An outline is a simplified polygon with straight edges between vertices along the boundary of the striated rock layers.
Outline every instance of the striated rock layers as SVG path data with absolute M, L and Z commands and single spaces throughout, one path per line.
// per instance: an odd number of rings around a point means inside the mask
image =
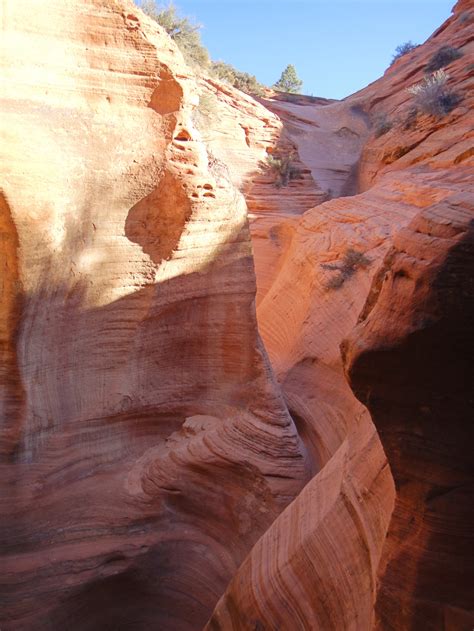
M 378 629 L 470 629 L 474 622 L 473 600 L 474 572 L 473 532 L 474 514 L 473 420 L 474 416 L 472 359 L 474 350 L 473 328 L 474 312 L 474 217 L 471 196 L 456 194 L 422 212 L 398 234 L 374 282 L 373 290 L 360 317 L 360 323 L 343 345 L 346 368 L 354 392 L 369 408 L 385 449 L 396 484 L 397 498 L 381 565 L 377 605 Z
M 458 2 L 453 15 L 427 42 L 396 62 L 379 81 L 342 102 L 281 95 L 255 100 L 211 78 L 194 76 L 169 38 L 128 0 L 47 0 L 47 12 L 33 0 L 6 3 L 2 143 L 0 354 L 2 571 L 0 589 L 2 630 L 93 631 L 120 629 L 280 631 L 469 628 L 470 489 L 467 360 L 472 291 L 468 273 L 472 203 L 472 2 Z M 448 66 L 449 86 L 460 95 L 455 107 L 440 119 L 412 110 L 407 87 L 422 79 L 429 57 L 447 43 L 464 53 Z M 268 156 L 289 160 L 293 174 L 284 181 Z M 390 120 L 381 135 L 375 130 L 380 116 Z M 356 397 L 347 382 L 339 350 L 344 339 L 345 369 Z
M 2 102 L 1 305 L 1 512 L 2 567 L 1 578 L 1 629 L 197 629 L 203 626 L 221 593 L 250 548 L 307 480 L 309 472 L 304 449 L 272 376 L 257 330 L 254 305 L 255 281 L 244 199 L 224 175 L 210 171 L 210 157 L 193 123 L 198 91 L 194 78 L 171 41 L 130 2 L 48 0 L 46 8 L 27 0 L 6 3 L 4 19 L 7 53 L 2 60 L 5 83 Z
M 359 405 L 344 380 L 339 345 L 356 324 L 360 313 L 375 299 L 383 272 L 378 271 L 398 232 L 409 224 L 427 235 L 413 240 L 409 256 L 421 258 L 420 268 L 437 266 L 435 249 L 428 253 L 425 244 L 443 236 L 464 238 L 468 217 L 474 217 L 472 132 L 472 3 L 457 4 L 452 17 L 424 44 L 392 66 L 381 80 L 340 103 L 315 103 L 303 98 L 271 101 L 267 106 L 279 115 L 283 128 L 280 135 L 293 142 L 302 161 L 310 167 L 315 189 L 337 197 L 314 208 L 277 210 L 264 203 L 252 212 L 251 227 L 257 275 L 257 310 L 259 327 L 288 406 L 318 473 L 257 543 L 220 600 L 207 628 L 211 630 L 284 629 L 394 629 L 398 630 L 432 628 L 469 629 L 467 609 L 473 585 L 469 547 L 472 519 L 466 485 L 469 478 L 467 455 L 473 448 L 466 426 L 447 438 L 456 417 L 455 405 L 449 415 L 447 399 L 443 422 L 432 434 L 413 428 L 418 449 L 394 455 L 381 436 L 398 487 L 394 490 L 385 455 L 367 410 Z M 414 113 L 407 88 L 422 79 L 429 59 L 444 45 L 456 46 L 463 54 L 447 66 L 449 88 L 460 96 L 457 106 L 440 120 L 421 112 Z M 356 393 L 371 411 L 372 383 L 388 391 L 398 378 L 416 374 L 413 388 L 422 381 L 424 359 L 396 355 L 385 365 L 369 339 L 366 364 L 356 363 L 350 375 L 362 381 L 366 390 Z M 386 293 L 384 321 L 377 324 L 377 345 L 388 330 L 398 330 L 398 317 L 413 310 L 422 318 L 423 305 L 416 306 L 412 294 L 404 294 L 404 304 Z M 398 405 L 383 423 L 395 422 L 393 441 L 403 445 L 402 426 L 409 436 L 410 419 L 402 418 L 405 393 L 395 389 L 384 405 Z M 425 451 L 429 461 L 434 450 L 432 468 L 452 468 L 444 483 L 440 471 L 436 482 L 409 478 Z M 435 495 L 459 484 L 462 488 L 443 509 L 424 516 L 430 484 L 437 485 Z M 424 208 L 427 217 L 441 216 L 440 209 L 453 207 L 453 216 L 446 215 L 439 226 L 416 218 Z M 434 349 L 426 356 L 434 373 L 442 355 L 433 355 L 439 343 L 433 338 Z M 468 249 L 464 249 L 464 270 L 458 280 L 460 288 L 467 278 Z M 381 116 L 390 121 L 383 135 L 376 129 Z M 397 458 L 411 459 L 399 478 Z M 386 536 L 395 497 L 398 502 L 387 541 Z M 464 349 L 456 374 L 466 370 Z M 470 299 L 468 293 L 459 296 L 458 306 Z M 357 336 L 350 351 L 358 358 Z M 467 407 L 467 389 L 458 395 Z M 370 367 L 370 373 L 357 372 L 359 365 Z M 465 460 L 457 472 L 457 453 Z M 450 521 L 449 509 L 460 498 Z M 444 372 L 437 377 L 441 394 Z M 409 501 L 399 491 L 405 484 Z M 452 348 L 448 356 L 454 361 L 457 352 Z

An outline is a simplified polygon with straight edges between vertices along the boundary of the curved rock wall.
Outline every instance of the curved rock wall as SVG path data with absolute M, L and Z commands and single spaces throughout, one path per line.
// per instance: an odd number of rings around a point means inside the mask
M 451 203 L 451 199 L 464 196 L 465 212 L 473 212 L 465 192 L 469 190 L 472 170 L 469 75 L 472 52 L 470 20 L 459 3 L 453 16 L 427 43 L 389 69 L 382 79 L 340 104 L 312 103 L 304 99 L 271 105 L 291 132 L 298 118 L 300 155 L 312 144 L 312 154 L 306 157 L 316 186 L 326 187 L 329 176 L 338 195 L 346 193 L 351 182 L 362 194 L 333 200 L 307 210 L 301 218 L 288 213 L 256 213 L 251 223 L 258 287 L 257 299 L 259 327 L 288 406 L 313 462 L 316 471 L 320 471 L 257 543 L 221 599 L 207 627 L 211 629 L 367 629 L 375 625 L 380 629 L 433 628 L 440 628 L 439 612 L 424 619 L 422 614 L 412 617 L 413 567 L 421 568 L 420 552 L 411 563 L 397 547 L 402 543 L 396 537 L 384 545 L 395 496 L 389 469 L 379 439 L 366 409 L 356 402 L 342 375 L 339 344 L 352 330 L 365 304 L 374 301 L 384 268 L 379 268 L 396 234 L 413 220 L 421 209 Z M 451 42 L 461 47 L 464 56 L 449 66 L 449 86 L 463 96 L 457 108 L 440 120 L 420 113 L 413 127 L 405 129 L 410 97 L 405 88 L 421 80 L 426 63 L 438 48 Z M 466 571 L 470 564 L 463 560 L 461 574 L 451 581 L 453 586 L 467 578 L 457 603 L 446 609 L 445 628 L 461 629 L 466 622 L 466 593 L 473 581 Z M 375 117 L 382 112 L 395 119 L 388 133 L 378 136 L 375 132 Z M 447 592 L 440 571 L 427 583 L 424 595 Z M 466 529 L 447 545 L 468 557 Z M 424 511 L 423 502 L 414 501 L 404 514 L 418 524 Z M 344 266 L 349 249 L 365 257 L 351 269 Z M 340 164 L 324 165 L 323 154 L 337 155 L 334 148 L 339 147 Z M 388 554 L 396 555 L 387 580 L 382 575 Z M 375 365 L 371 377 L 382 382 L 383 366 Z M 448 534 L 446 527 L 436 540 L 439 548 Z M 397 609 L 401 602 L 412 608 L 402 615 Z M 381 579 L 376 618 L 372 611 Z M 354 143 L 356 129 L 365 144 Z M 372 411 L 370 396 L 361 399 Z M 467 516 L 466 502 L 459 511 Z M 345 133 L 337 133 L 343 120 Z M 386 451 L 391 466 L 392 452 Z M 430 564 L 423 571 L 429 576 Z
M 471 195 L 458 193 L 420 213 L 394 240 L 394 247 L 387 255 L 372 297 L 362 313 L 359 324 L 343 345 L 347 373 L 354 392 L 369 408 L 384 446 L 396 484 L 396 502 L 379 574 L 380 585 L 377 602 L 377 629 L 469 629 L 473 624 L 472 594 L 474 560 L 472 535 L 474 480 L 472 461 L 473 425 L 472 376 L 474 297 L 474 208 Z
M 305 452 L 273 378 L 257 329 L 254 304 L 255 282 L 244 199 L 225 176 L 210 169 L 210 157 L 193 122 L 198 99 L 198 85 L 170 40 L 130 2 L 101 1 L 68 3 L 51 0 L 40 10 L 34 1 L 6 4 L 5 25 L 9 54 L 3 60 L 6 79 L 2 107 L 3 158 L 1 347 L 2 359 L 2 629 L 150 629 L 195 629 L 203 626 L 225 586 L 252 545 L 299 490 L 309 474 Z
M 342 102 L 278 95 L 255 100 L 211 78 L 194 76 L 169 38 L 128 0 L 47 1 L 47 12 L 34 0 L 6 4 L 2 146 L 0 351 L 1 431 L 2 629 L 133 629 L 212 630 L 345 629 L 470 628 L 470 478 L 467 373 L 470 232 L 472 177 L 472 1 L 458 2 L 453 15 L 427 42 L 393 65 L 379 81 Z M 450 85 L 462 98 L 447 117 L 411 116 L 407 87 L 420 80 L 432 53 L 451 42 L 464 53 L 448 67 Z M 281 188 L 265 158 L 278 153 L 290 156 L 296 175 Z M 392 121 L 387 134 L 375 134 L 375 117 L 382 113 Z M 347 372 L 359 402 L 345 380 L 339 346 L 350 335 L 344 349 Z

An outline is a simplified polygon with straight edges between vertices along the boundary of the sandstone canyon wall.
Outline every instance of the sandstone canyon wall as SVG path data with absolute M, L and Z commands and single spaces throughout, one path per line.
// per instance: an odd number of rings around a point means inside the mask
M 472 547 L 472 526 L 474 518 L 474 488 L 472 455 L 473 425 L 472 377 L 474 297 L 474 219 L 472 211 L 472 195 L 453 194 L 449 199 L 422 212 L 397 235 L 380 271 L 374 294 L 361 314 L 360 323 L 343 345 L 346 366 L 353 389 L 370 410 L 385 449 L 396 484 L 397 498 L 379 573 L 381 580 L 377 601 L 378 628 L 469 629 L 474 622 L 473 612 L 474 558 Z
M 45 629 L 273 630 L 410 629 L 470 629 L 472 518 L 468 494 L 472 480 L 467 385 L 470 283 L 469 220 L 473 217 L 472 119 L 473 3 L 459 1 L 451 18 L 424 44 L 394 64 L 379 81 L 341 102 L 273 94 L 257 100 L 187 67 L 173 42 L 128 0 L 48 1 L 47 13 L 33 0 L 4 3 L 4 24 L 9 53 L 4 57 L 1 228 L 2 299 L 0 312 L 2 505 L 1 629 Z M 411 98 L 405 89 L 420 80 L 431 54 L 449 42 L 464 53 L 448 67 L 450 85 L 463 96 L 457 107 L 440 120 L 421 114 L 407 126 Z M 266 161 L 268 154 L 291 156 L 297 177 L 279 189 Z M 374 119 L 383 112 L 394 123 L 386 135 L 374 135 Z M 350 249 L 365 257 L 347 273 L 344 262 Z
M 250 547 L 301 488 L 309 473 L 301 442 L 275 383 L 257 330 L 254 305 L 255 283 L 245 201 L 229 181 L 210 172 L 209 156 L 193 123 L 198 85 L 173 43 L 131 3 L 108 2 L 48 2 L 48 11 L 39 10 L 39 2 L 6 2 L 4 19 L 9 55 L 3 59 L 6 80 L 3 94 L 2 309 L 2 629 L 200 628 Z
M 415 629 L 432 628 L 469 629 L 472 609 L 472 529 L 467 482 L 472 479 L 472 462 L 465 461 L 473 441 L 467 427 L 452 440 L 463 454 L 462 492 L 466 494 L 450 520 L 450 505 L 445 506 L 441 528 L 424 524 L 424 505 L 419 495 L 403 513 L 403 533 L 396 532 L 400 499 L 385 543 L 394 495 L 388 467 L 375 429 L 364 408 L 359 407 L 343 378 L 339 346 L 352 330 L 365 304 L 375 300 L 386 267 L 379 268 L 397 233 L 417 217 L 423 208 L 437 217 L 443 208 L 447 215 L 439 217 L 448 234 L 465 234 L 468 219 L 473 217 L 472 109 L 473 3 L 457 3 L 452 17 L 423 45 L 394 64 L 379 81 L 342 102 L 316 105 L 302 99 L 267 104 L 281 117 L 283 132 L 295 143 L 301 157 L 312 145 L 312 155 L 307 159 L 316 187 L 341 197 L 302 212 L 292 207 L 290 189 L 286 211 L 277 211 L 272 204 L 256 209 L 250 217 L 258 284 L 257 298 L 259 327 L 291 413 L 320 471 L 252 550 L 217 607 L 208 629 L 245 629 L 254 628 L 289 629 Z M 409 126 L 411 103 L 407 88 L 422 80 L 428 59 L 446 44 L 456 46 L 464 55 L 448 66 L 450 85 L 462 98 L 458 106 L 440 120 L 420 112 Z M 367 262 L 344 278 L 341 271 L 348 248 L 363 254 Z M 388 133 L 378 136 L 374 130 L 377 117 L 383 114 L 392 122 Z M 468 252 L 458 287 L 464 286 L 473 252 Z M 468 375 L 468 366 L 461 352 L 456 374 Z M 448 209 L 462 207 L 464 228 L 456 227 L 460 220 Z M 444 457 L 456 468 L 456 452 L 448 449 Z M 394 316 L 389 304 L 398 297 L 386 295 L 387 319 Z M 436 250 L 423 257 L 426 265 L 435 265 Z M 381 435 L 391 468 L 394 456 Z M 370 394 L 363 397 L 356 393 L 372 412 Z M 466 286 L 464 298 L 466 311 L 472 296 Z M 432 533 L 432 543 L 425 550 L 422 539 Z M 391 554 L 397 559 L 386 573 L 385 566 Z M 410 450 L 411 472 L 419 456 Z M 411 488 L 406 467 L 402 474 L 404 484 Z M 384 368 L 374 362 L 372 378 Z M 339 155 L 339 165 L 323 158 Z M 468 407 L 467 388 L 459 396 Z M 426 437 L 425 449 L 431 451 L 431 439 Z M 396 364 L 398 372 L 405 374 L 403 363 Z M 447 556 L 437 565 L 436 554 Z M 357 355 L 359 342 L 355 339 L 353 352 Z M 417 543 L 404 550 L 411 538 Z M 372 382 L 368 380 L 366 388 L 371 394 Z M 421 375 L 421 365 L 412 371 Z M 391 326 L 398 327 L 396 314 Z

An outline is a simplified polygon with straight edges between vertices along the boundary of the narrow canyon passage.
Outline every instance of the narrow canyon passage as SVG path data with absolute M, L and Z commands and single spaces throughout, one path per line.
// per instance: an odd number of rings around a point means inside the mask
M 275 183 L 261 176 L 254 177 L 246 192 L 257 281 L 257 314 L 259 329 L 290 413 L 307 450 L 315 476 L 298 497 L 270 527 L 239 571 L 239 589 L 228 588 L 244 619 L 264 610 L 265 628 L 289 628 L 291 618 L 299 629 L 311 629 L 312 611 L 320 612 L 320 629 L 367 628 L 371 620 L 376 571 L 394 500 L 393 483 L 383 450 L 367 409 L 356 400 L 345 378 L 338 346 L 356 323 L 378 261 L 388 247 L 389 221 L 380 223 L 365 203 L 351 196 L 357 188 L 357 167 L 362 147 L 369 134 L 367 119 L 352 102 L 290 104 L 281 100 L 263 101 L 268 109 L 278 115 L 283 125 L 276 147 L 291 147 L 302 175 L 278 190 L 278 204 L 273 203 Z M 337 293 L 327 290 L 328 273 L 323 266 L 340 261 L 352 247 L 371 259 L 369 267 L 356 273 Z M 224 596 L 208 629 L 238 628 Z M 249 578 L 259 568 L 265 568 L 265 588 L 261 593 Z M 294 577 L 304 573 L 308 578 L 304 593 L 295 588 Z M 287 611 L 284 617 L 270 613 L 284 600 Z M 343 521 L 345 529 L 335 532 L 333 524 Z M 340 564 L 333 561 L 336 549 Z M 339 604 L 341 597 L 346 604 L 342 609 Z
M 472 574 L 471 538 L 463 526 L 473 518 L 467 497 L 472 493 L 472 467 L 463 444 L 472 445 L 472 429 L 466 425 L 466 394 L 461 387 L 453 406 L 462 410 L 454 422 L 463 439 L 442 447 L 441 426 L 447 421 L 448 411 L 441 405 L 433 428 L 416 416 L 431 410 L 438 391 L 419 366 L 412 385 L 398 386 L 405 371 L 392 341 L 398 320 L 392 322 L 390 296 L 403 296 L 407 324 L 400 338 L 419 328 L 424 336 L 440 315 L 417 315 L 428 311 L 427 300 L 429 282 L 418 280 L 422 273 L 450 267 L 444 250 L 458 247 L 466 256 L 456 279 L 450 276 L 459 293 L 468 268 L 472 269 L 472 157 L 471 97 L 446 120 L 434 126 L 427 116 L 410 128 L 406 89 L 442 41 L 453 41 L 473 53 L 461 2 L 454 17 L 408 63 L 401 62 L 382 79 L 341 103 L 310 103 L 306 97 L 277 97 L 265 106 L 280 116 L 283 125 L 275 146 L 298 147 L 297 160 L 301 175 L 280 191 L 277 203 L 263 192 L 269 180 L 253 178 L 248 203 L 257 282 L 258 326 L 291 414 L 306 445 L 317 474 L 254 547 L 215 610 L 208 629 L 220 630 L 249 628 L 244 621 L 264 621 L 261 628 L 336 629 L 422 629 L 468 629 L 473 619 L 469 597 Z M 385 290 L 382 316 L 379 308 L 369 326 L 378 337 L 372 361 L 380 361 L 386 348 L 398 367 L 367 373 L 369 365 L 351 369 L 367 389 L 359 398 L 375 410 L 400 498 L 392 519 L 396 486 L 369 411 L 357 401 L 344 376 L 340 348 L 360 318 L 367 318 L 381 290 Z M 392 269 L 393 243 L 410 253 L 402 271 Z M 459 369 L 459 384 L 463 384 L 467 369 L 460 348 L 451 360 Z M 364 257 L 364 264 L 344 275 L 344 261 L 348 255 Z M 453 68 L 459 90 L 467 90 L 465 64 Z M 432 347 L 431 366 L 444 361 L 441 340 Z M 374 125 L 379 116 L 391 120 L 388 131 L 376 134 Z M 442 324 L 450 328 L 462 312 L 455 305 Z M 427 403 L 405 407 L 416 387 Z M 371 404 L 371 393 L 379 384 L 386 400 Z M 451 504 L 435 503 L 436 493 L 452 494 Z M 418 247 L 421 252 L 420 270 L 409 269 Z M 319 196 L 316 206 L 306 209 L 301 199 Z M 444 577 L 450 577 L 458 591 L 441 587 Z M 391 280 L 407 278 L 402 293 Z M 352 336 L 352 353 L 358 356 L 359 340 Z M 450 552 L 442 560 L 437 557 L 441 544 Z M 429 459 L 431 437 L 440 443 Z M 417 472 L 416 459 L 422 457 L 425 474 Z M 461 567 L 456 566 L 457 551 L 464 550 Z M 465 294 L 472 313 L 472 286 Z M 448 451 L 457 454 L 445 471 Z M 393 395 L 389 393 L 393 377 L 397 382 Z M 398 612 L 396 603 L 403 603 L 403 615 Z M 264 570 L 265 582 L 255 577 Z M 456 493 L 465 498 L 456 505 Z M 406 413 L 412 424 L 401 421 Z M 414 344 L 407 353 L 417 353 Z
M 0 472 L 0 627 L 2 631 L 371 631 L 431 631 L 472 629 L 472 476 L 468 349 L 472 337 L 473 175 L 473 0 L 459 0 L 451 17 L 424 43 L 393 64 L 380 79 L 342 102 L 265 90 L 256 98 L 188 63 L 174 40 L 130 0 L 47 0 L 41 12 L 37 0 L 6 2 L 1 131 L 2 173 L 0 215 Z M 461 51 L 447 67 L 454 106 L 441 117 L 414 110 L 409 88 L 424 81 L 427 63 L 448 43 Z M 379 117 L 389 123 L 378 133 Z
M 276 212 L 269 203 L 274 182 L 255 183 L 246 191 L 257 281 L 257 313 L 259 328 L 291 413 L 313 457 L 314 471 L 324 466 L 347 434 L 349 419 L 359 416 L 367 419 L 367 414 L 355 399 L 343 375 L 339 352 L 339 346 L 345 334 L 353 328 L 365 289 L 357 287 L 347 309 L 333 308 L 334 295 L 325 296 L 324 281 L 320 279 L 321 289 L 314 297 L 315 277 L 326 261 L 344 255 L 344 251 L 355 246 L 358 237 L 349 231 L 342 234 L 338 244 L 334 242 L 332 224 L 330 235 L 324 225 L 315 224 L 311 240 L 307 238 L 301 243 L 298 230 L 304 222 L 301 215 L 315 217 L 319 209 L 333 223 L 338 216 L 331 206 L 320 207 L 328 198 L 348 197 L 357 190 L 357 171 L 362 148 L 369 135 L 368 116 L 351 102 L 314 103 L 309 97 L 298 97 L 287 102 L 281 98 L 264 101 L 266 107 L 280 118 L 283 127 L 276 146 L 291 146 L 295 157 L 302 166 L 303 177 L 296 177 L 287 187 L 278 189 L 280 207 Z M 343 209 L 352 209 L 355 203 L 345 198 Z M 255 209 L 256 187 L 261 198 Z M 306 209 L 301 201 L 305 198 L 308 205 Z M 312 196 L 319 196 L 316 205 Z M 325 309 L 325 297 L 329 308 Z M 280 208 L 284 199 L 285 208 Z
M 282 135 L 293 143 L 300 159 L 310 171 L 317 189 L 326 194 L 328 199 L 356 194 L 358 190 L 357 175 L 359 159 L 362 149 L 370 134 L 370 123 L 368 114 L 354 100 L 334 101 L 326 101 L 310 97 L 297 97 L 288 102 L 277 96 L 275 99 L 262 101 L 268 109 L 278 115 L 283 125 Z

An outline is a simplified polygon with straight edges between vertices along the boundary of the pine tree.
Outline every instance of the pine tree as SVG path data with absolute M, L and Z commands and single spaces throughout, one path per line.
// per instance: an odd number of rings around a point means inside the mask
M 303 82 L 298 78 L 295 67 L 291 64 L 289 64 L 282 73 L 280 79 L 274 84 L 273 88 L 279 91 L 287 92 L 296 94 L 301 92 Z

